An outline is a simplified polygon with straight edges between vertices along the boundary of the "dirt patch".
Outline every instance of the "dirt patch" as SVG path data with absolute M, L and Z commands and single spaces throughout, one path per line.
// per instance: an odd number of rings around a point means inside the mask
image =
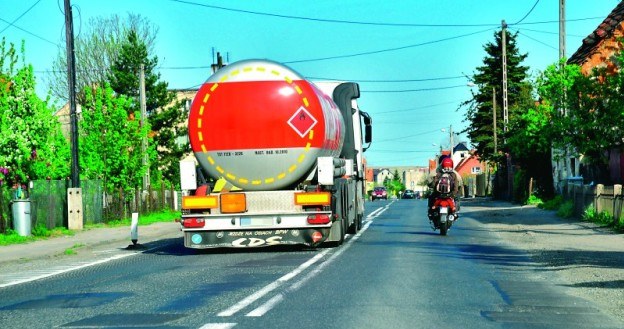
M 556 216 L 555 212 L 543 210 L 532 206 L 519 206 L 504 202 L 482 200 L 462 202 L 462 213 L 475 219 L 516 248 L 525 250 L 542 270 L 555 271 L 562 277 L 564 285 L 570 287 L 571 294 L 596 302 L 602 309 L 620 320 L 624 321 L 624 253 L 624 235 L 618 234 L 607 228 L 575 219 L 562 219 Z

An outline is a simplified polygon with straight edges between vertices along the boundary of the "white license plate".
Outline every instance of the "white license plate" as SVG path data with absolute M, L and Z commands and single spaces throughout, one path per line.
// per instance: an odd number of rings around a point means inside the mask
M 272 217 L 241 217 L 240 221 L 240 225 L 243 226 L 272 226 L 274 222 Z
M 440 214 L 448 214 L 448 207 L 440 207 Z

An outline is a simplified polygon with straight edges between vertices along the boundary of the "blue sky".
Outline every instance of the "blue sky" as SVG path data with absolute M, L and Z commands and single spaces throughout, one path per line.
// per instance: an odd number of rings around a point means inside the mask
M 481 63 L 484 56 L 483 44 L 494 40 L 494 32 L 500 29 L 501 20 L 506 20 L 512 32 L 520 31 L 518 42 L 521 52 L 529 54 L 525 62 L 534 76 L 558 59 L 558 0 L 398 0 L 390 1 L 368 0 L 269 1 L 163 0 L 73 0 L 75 34 L 87 33 L 89 18 L 116 14 L 125 17 L 128 12 L 143 15 L 159 28 L 154 55 L 158 56 L 162 78 L 173 88 L 196 87 L 208 78 L 210 65 L 213 61 L 213 49 L 220 52 L 231 62 L 253 58 L 265 58 L 285 63 L 309 79 L 339 79 L 359 82 L 361 91 L 360 107 L 373 116 L 374 142 L 365 155 L 370 166 L 425 166 L 441 146 L 449 148 L 448 126 L 459 132 L 465 127 L 463 110 L 457 111 L 458 104 L 471 97 L 465 74 L 470 76 Z M 63 0 L 0 0 L 0 36 L 18 45 L 25 39 L 26 61 L 34 66 L 38 82 L 37 91 L 44 96 L 47 91 L 47 73 L 59 50 L 65 51 Z M 615 0 L 566 0 L 567 56 L 571 55 L 619 2 Z

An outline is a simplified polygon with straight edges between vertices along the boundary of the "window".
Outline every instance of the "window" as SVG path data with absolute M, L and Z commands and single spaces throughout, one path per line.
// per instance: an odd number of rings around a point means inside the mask
M 474 174 L 480 174 L 481 172 L 481 167 L 472 167 L 471 169 L 471 173 Z

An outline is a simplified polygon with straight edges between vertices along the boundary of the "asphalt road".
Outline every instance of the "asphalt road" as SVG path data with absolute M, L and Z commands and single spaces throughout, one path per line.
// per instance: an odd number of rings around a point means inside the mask
M 366 204 L 367 216 L 363 230 L 340 247 L 312 249 L 300 248 L 278 248 L 247 250 L 219 250 L 199 251 L 182 248 L 182 239 L 177 238 L 160 241 L 147 251 L 111 250 L 111 256 L 99 264 L 82 267 L 78 266 L 45 278 L 0 288 L 0 328 L 335 328 L 623 328 L 623 324 L 606 315 L 594 303 L 568 294 L 565 280 L 552 271 L 540 271 L 526 252 L 512 248 L 469 215 L 463 216 L 445 238 L 432 231 L 425 215 L 426 202 L 421 200 L 379 201 Z M 36 276 L 38 270 L 33 268 L 23 276 Z

